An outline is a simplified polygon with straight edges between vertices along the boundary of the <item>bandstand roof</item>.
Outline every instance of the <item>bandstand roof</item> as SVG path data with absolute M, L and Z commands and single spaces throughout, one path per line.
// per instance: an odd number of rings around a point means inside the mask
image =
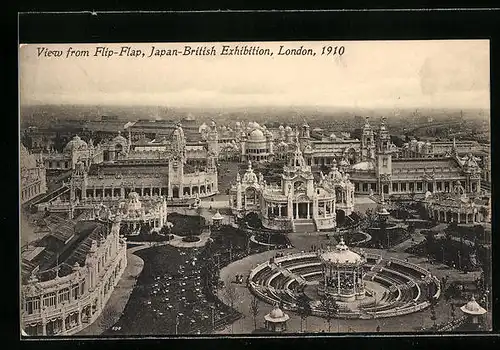
M 329 251 L 321 254 L 321 259 L 325 261 L 334 263 L 343 264 L 357 264 L 363 262 L 363 258 L 358 254 L 354 252 L 349 250 L 349 249 L 342 238 L 334 251 Z
M 272 311 L 264 316 L 264 319 L 269 322 L 276 323 L 286 322 L 289 318 L 289 316 L 285 313 L 277 306 L 276 305 Z
M 464 313 L 471 315 L 483 315 L 487 311 L 477 303 L 473 295 L 471 299 L 471 300 L 460 308 Z
M 223 216 L 218 212 L 220 211 L 217 211 L 212 218 L 212 220 L 222 220 L 223 218 Z

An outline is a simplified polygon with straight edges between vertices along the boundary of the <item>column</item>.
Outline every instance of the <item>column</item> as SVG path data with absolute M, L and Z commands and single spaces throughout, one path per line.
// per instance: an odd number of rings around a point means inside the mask
M 120 189 L 121 195 L 120 193 L 121 197 L 121 198 L 125 198 L 125 189 L 122 185 Z
M 83 309 L 79 308 L 77 317 L 78 327 L 81 327 L 82 323 L 82 310 Z
M 96 198 L 96 189 L 94 186 L 93 191 L 93 197 L 95 201 Z
M 281 217 L 282 215 L 282 205 L 280 204 L 278 204 L 278 216 Z
M 465 217 L 465 222 L 467 225 L 468 221 L 468 213 L 466 210 Z
M 42 320 L 42 335 L 45 335 L 43 336 L 47 335 L 46 326 L 46 321 L 44 317 Z
M 66 330 L 66 315 L 64 312 L 62 315 L 62 332 L 63 334 Z
M 337 291 L 340 296 L 340 270 L 337 270 Z
M 324 211 L 323 209 L 324 217 L 325 219 L 327 217 L 326 206 L 326 202 L 327 201 L 323 202 L 323 207 Z
M 353 291 L 356 292 L 356 285 L 357 281 L 356 276 L 356 272 L 354 269 L 352 272 L 353 287 Z
M 144 188 L 145 187 L 141 186 L 141 197 L 145 196 L 144 195 Z M 183 189 L 178 190 L 181 192 L 182 190 Z M 180 196 L 180 193 L 179 194 Z
M 308 201 L 307 206 L 307 219 L 310 219 L 310 204 Z

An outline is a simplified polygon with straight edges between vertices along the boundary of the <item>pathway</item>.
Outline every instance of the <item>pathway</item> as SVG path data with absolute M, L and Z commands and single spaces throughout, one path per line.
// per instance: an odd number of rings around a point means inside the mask
M 80 336 L 93 336 L 100 335 L 115 324 L 121 317 L 134 288 L 138 278 L 144 267 L 144 261 L 138 256 L 134 254 L 137 251 L 152 247 L 148 245 L 140 245 L 127 249 L 127 266 L 122 276 L 113 291 L 101 314 L 99 316 L 94 322 L 75 335 Z

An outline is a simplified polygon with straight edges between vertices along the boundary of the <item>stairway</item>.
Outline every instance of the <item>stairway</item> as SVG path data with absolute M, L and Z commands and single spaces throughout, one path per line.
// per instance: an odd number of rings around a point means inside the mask
M 55 199 L 63 194 L 68 191 L 69 191 L 69 187 L 66 185 L 64 185 L 52 191 L 47 193 L 39 198 L 30 205 L 39 205 L 37 204 L 48 202 Z
M 313 219 L 295 219 L 294 221 L 293 219 L 294 232 L 302 233 L 311 232 L 316 232 L 317 228 L 315 223 Z

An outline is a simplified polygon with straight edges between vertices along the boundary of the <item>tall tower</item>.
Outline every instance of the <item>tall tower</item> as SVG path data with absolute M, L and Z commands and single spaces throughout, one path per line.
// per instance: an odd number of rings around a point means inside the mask
M 87 172 L 84 164 L 82 161 L 78 161 L 75 165 L 71 178 L 70 183 L 70 197 L 71 201 L 85 199 L 86 197 L 86 192 L 88 183 L 87 176 Z
M 376 172 L 378 183 L 378 189 L 380 194 L 391 194 L 392 184 L 391 178 L 392 172 L 392 150 L 391 146 L 390 135 L 387 129 L 386 124 L 386 118 L 382 116 L 377 142 L 377 151 Z
M 217 126 L 214 120 L 212 120 L 209 130 L 207 134 L 207 145 L 209 153 L 213 153 L 214 155 L 218 156 L 219 153 L 218 136 Z
M 369 117 L 365 117 L 365 124 L 363 128 L 361 143 L 361 156 L 363 160 L 370 159 L 375 159 L 375 146 L 374 133 L 372 128 L 368 121 Z
M 300 134 L 299 139 L 302 152 L 307 145 L 310 143 L 310 128 L 306 121 L 304 121 L 304 123 L 301 128 L 300 130 Z

